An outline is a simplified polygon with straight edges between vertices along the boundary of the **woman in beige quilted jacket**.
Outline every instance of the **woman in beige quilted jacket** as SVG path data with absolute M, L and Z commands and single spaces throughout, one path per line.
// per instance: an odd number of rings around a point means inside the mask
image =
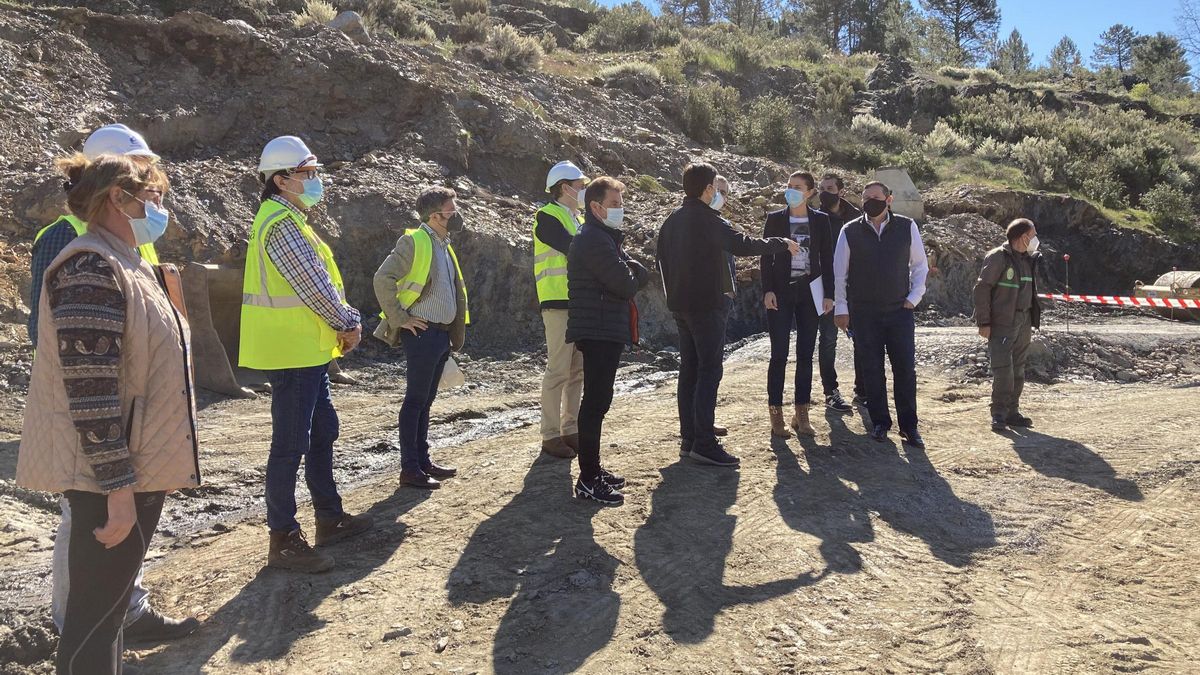
M 138 163 L 125 156 L 104 155 L 92 161 L 80 154 L 59 161 L 73 185 L 67 200 L 72 213 L 89 224 L 88 232 L 72 241 L 48 266 L 40 302 L 39 341 L 26 409 L 17 470 L 17 483 L 27 488 L 63 493 L 73 514 L 68 564 L 71 581 L 56 662 L 58 673 L 121 673 L 122 625 L 132 586 L 160 516 L 167 491 L 200 485 L 188 324 L 169 296 L 165 274 L 139 257 L 136 248 L 160 238 L 170 218 L 161 203 L 169 182 L 156 164 Z

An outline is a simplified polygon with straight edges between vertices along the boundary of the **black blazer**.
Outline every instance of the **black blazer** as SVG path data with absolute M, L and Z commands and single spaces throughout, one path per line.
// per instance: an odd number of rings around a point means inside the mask
M 808 212 L 810 235 L 809 253 L 810 257 L 810 274 L 805 280 L 806 285 L 818 277 L 822 278 L 826 298 L 832 299 L 834 295 L 833 252 L 835 237 L 829 216 L 823 212 L 809 208 Z M 764 294 L 772 291 L 778 296 L 787 294 L 791 278 L 791 253 L 785 252 L 765 255 L 760 258 L 761 280 Z M 764 238 L 776 237 L 791 238 L 791 228 L 788 208 L 767 214 L 764 229 Z M 823 309 L 817 308 L 818 313 Z

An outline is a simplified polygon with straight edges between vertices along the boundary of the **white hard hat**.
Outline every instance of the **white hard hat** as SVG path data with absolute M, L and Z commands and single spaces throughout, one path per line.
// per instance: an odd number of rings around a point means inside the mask
M 584 173 L 573 163 L 569 161 L 562 161 L 552 167 L 547 175 L 546 186 L 546 191 L 550 193 L 550 188 L 561 181 L 572 181 L 582 179 L 587 183 L 588 179 Z
M 93 161 L 103 154 L 138 156 L 145 156 L 156 160 L 160 157 L 151 151 L 143 136 L 122 124 L 112 124 L 101 127 L 90 134 L 84 143 L 82 151 L 87 158 Z
M 322 166 L 307 146 L 300 138 L 293 136 L 280 136 L 267 143 L 262 152 L 258 169 L 259 173 L 265 176 L 281 170 L 308 169 Z

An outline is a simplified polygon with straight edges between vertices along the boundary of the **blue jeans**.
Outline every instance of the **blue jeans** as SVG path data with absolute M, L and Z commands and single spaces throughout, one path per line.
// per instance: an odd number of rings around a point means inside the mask
M 796 358 L 794 404 L 808 405 L 811 397 L 814 351 L 816 347 L 819 320 L 807 287 L 795 286 L 804 293 L 778 293 L 779 310 L 767 310 L 767 318 L 771 347 L 771 352 L 767 376 L 767 388 L 768 406 L 782 406 L 786 371 L 790 347 L 790 340 L 793 323 L 796 327 Z
M 713 429 L 717 396 L 723 373 L 723 361 L 726 325 L 729 303 L 725 308 L 696 312 L 675 312 L 674 317 L 679 331 L 681 364 L 677 395 L 681 439 L 686 443 L 693 442 L 699 448 L 714 448 L 718 444 Z
M 295 517 L 297 509 L 295 495 L 297 473 L 302 456 L 305 461 L 305 478 L 317 517 L 321 519 L 340 518 L 344 513 L 333 475 L 333 445 L 339 434 L 339 421 L 331 400 L 327 363 L 311 367 L 266 371 L 272 390 L 272 437 L 266 475 L 267 524 L 271 531 L 290 532 L 300 527 Z
M 442 328 L 432 327 L 415 335 L 407 330 L 401 330 L 401 340 L 406 354 L 407 368 L 405 397 L 399 413 L 399 431 L 402 471 L 409 473 L 418 473 L 431 464 L 428 440 L 430 410 L 435 399 L 444 367 L 450 355 L 450 340 L 448 332 Z
M 890 430 L 892 422 L 887 403 L 886 378 L 884 367 L 885 351 L 892 367 L 895 405 L 901 431 L 915 431 L 918 425 L 916 394 L 915 355 L 915 327 L 913 310 L 907 309 L 884 310 L 851 307 L 851 320 L 854 327 L 858 366 L 862 368 L 868 410 L 873 424 L 881 424 Z

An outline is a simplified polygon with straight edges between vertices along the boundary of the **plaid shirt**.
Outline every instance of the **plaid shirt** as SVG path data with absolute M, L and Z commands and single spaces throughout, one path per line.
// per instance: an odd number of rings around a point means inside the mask
M 352 330 L 360 324 L 361 318 L 359 311 L 345 303 L 341 293 L 336 289 L 325 266 L 313 246 L 290 218 L 285 218 L 272 228 L 265 243 L 266 252 L 282 276 L 293 288 L 299 298 L 331 327 L 338 331 Z M 285 200 L 271 197 L 302 220 L 304 216 L 298 212 Z
M 74 227 L 65 219 L 61 219 L 41 237 L 33 247 L 31 269 L 30 317 L 28 324 L 28 334 L 33 347 L 37 346 L 40 299 L 45 271 L 62 250 L 77 237 Z

